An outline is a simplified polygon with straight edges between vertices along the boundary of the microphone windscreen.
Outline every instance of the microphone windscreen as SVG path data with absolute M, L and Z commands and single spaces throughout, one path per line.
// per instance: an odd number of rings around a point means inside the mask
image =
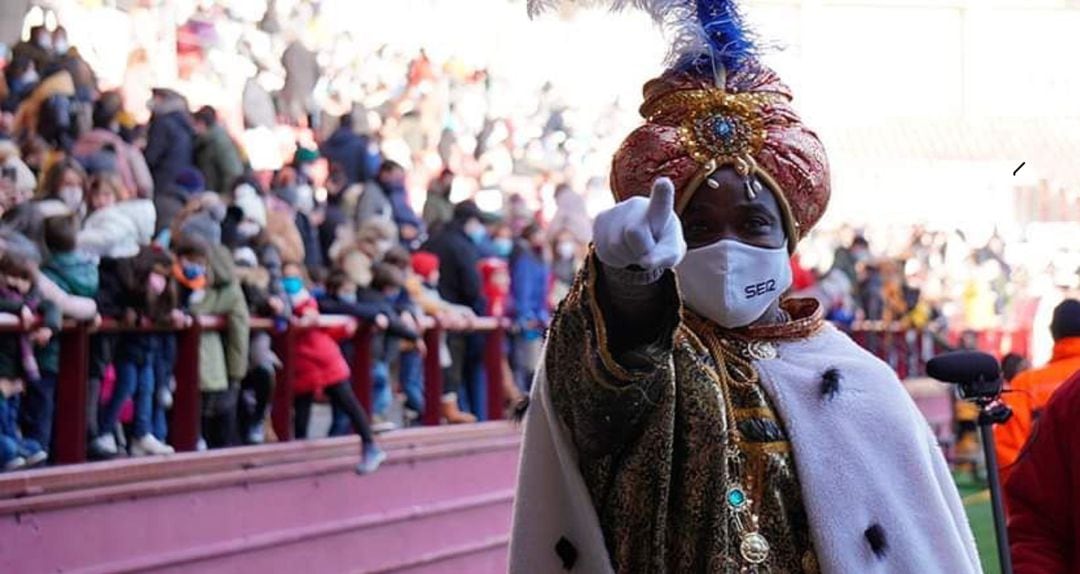
M 992 356 L 985 353 L 973 351 L 959 351 L 941 355 L 933 358 L 927 364 L 927 373 L 930 377 L 944 382 L 961 384 L 984 381 L 995 381 L 1001 377 L 999 362 Z

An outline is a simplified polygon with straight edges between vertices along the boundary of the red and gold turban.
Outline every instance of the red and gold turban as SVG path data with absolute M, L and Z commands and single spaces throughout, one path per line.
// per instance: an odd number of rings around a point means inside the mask
M 614 155 L 611 177 L 612 188 L 617 200 L 650 193 L 653 179 L 666 175 L 676 187 L 676 210 L 681 213 L 700 184 L 711 174 L 723 166 L 732 166 L 742 175 L 754 174 L 772 189 L 782 210 L 790 249 L 821 219 L 830 197 L 829 169 L 823 145 L 815 134 L 804 125 L 791 106 L 791 93 L 775 73 L 753 60 L 727 75 L 723 89 L 716 87 L 711 77 L 705 78 L 695 72 L 672 69 L 644 85 L 644 103 L 640 110 L 646 122 L 627 137 Z

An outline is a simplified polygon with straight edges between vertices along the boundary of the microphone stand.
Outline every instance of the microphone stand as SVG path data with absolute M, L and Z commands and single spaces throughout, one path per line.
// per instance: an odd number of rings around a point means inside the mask
M 1013 570 L 1004 509 L 1002 489 L 1000 482 L 993 431 L 993 425 L 1004 423 L 1012 414 L 1011 409 L 1003 403 L 997 402 L 992 398 L 980 397 L 974 400 L 979 408 L 978 424 L 986 462 L 988 480 L 991 497 L 998 554 L 1002 574 L 1012 574 Z

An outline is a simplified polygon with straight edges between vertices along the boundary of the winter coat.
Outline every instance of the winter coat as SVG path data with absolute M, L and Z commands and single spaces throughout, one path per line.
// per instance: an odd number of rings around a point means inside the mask
M 210 284 L 201 298 L 189 304 L 189 311 L 194 315 L 225 315 L 226 327 L 223 333 L 204 331 L 200 343 L 200 390 L 204 392 L 225 391 L 230 381 L 240 381 L 247 374 L 250 330 L 250 315 L 241 285 L 236 276 L 229 252 L 218 244 L 209 251 Z
M 1055 392 L 1045 407 L 1026 451 L 1015 465 L 1005 486 L 1005 496 L 1009 512 L 1008 526 L 1014 573 L 1019 574 L 1070 574 L 1080 570 L 1080 436 L 1080 377 L 1074 375 Z
M 50 68 L 52 63 L 55 59 L 53 52 L 38 45 L 31 40 L 17 43 L 12 49 L 12 60 L 19 58 L 27 58 L 33 61 L 39 74 L 43 74 L 46 69 Z
M 348 184 L 369 182 L 373 179 L 381 163 L 378 147 L 366 136 L 355 133 L 352 128 L 338 127 L 319 147 L 320 153 L 327 158 L 331 165 L 339 168 L 345 176 Z
M 531 333 L 538 335 L 549 320 L 548 304 L 550 280 L 550 267 L 529 244 L 522 243 L 517 246 L 511 261 L 511 280 L 510 285 L 513 308 L 513 319 L 516 325 L 523 327 L 530 322 L 536 321 L 543 325 L 538 329 L 529 329 Z
M 27 338 L 26 334 L 13 333 L 0 335 L 0 378 L 13 379 L 21 379 L 36 378 L 42 374 L 57 375 L 59 368 L 59 347 L 57 340 L 62 324 L 62 319 L 59 309 L 54 303 L 43 297 L 37 288 L 24 295 L 6 289 L 0 289 L 0 312 L 19 316 L 23 306 L 29 306 L 34 312 L 42 317 L 44 325 L 53 331 L 54 337 L 50 344 L 43 348 L 34 348 Z M 27 365 L 32 365 L 32 369 L 27 369 Z
M 1013 414 L 1007 422 L 994 427 L 995 442 L 999 466 L 1003 479 L 1007 477 L 1032 431 L 1034 422 L 1046 406 L 1051 396 L 1062 384 L 1080 370 L 1080 337 L 1061 339 L 1055 343 L 1052 361 L 1043 368 L 1026 371 L 1016 376 L 1011 383 L 1011 391 L 1002 394 L 1002 400 L 1012 409 Z
M 36 86 L 29 96 L 23 100 L 15 114 L 13 132 L 20 135 L 37 134 L 38 130 L 39 120 L 43 106 L 47 100 L 53 96 L 74 97 L 75 93 L 74 83 L 70 74 L 64 70 L 49 76 Z
M 80 136 L 72 148 L 72 155 L 79 158 L 95 155 L 104 152 L 105 146 L 110 146 L 116 151 L 115 156 L 116 171 L 124 185 L 141 198 L 153 198 L 154 182 L 145 159 L 140 151 L 123 140 L 118 134 L 106 129 L 96 128 Z
M 175 290 L 170 281 L 161 297 L 152 297 L 147 288 L 149 275 L 157 262 L 168 261 L 168 257 L 149 248 L 143 248 L 134 256 L 118 258 L 106 257 L 99 261 L 100 282 L 96 297 L 102 316 L 122 321 L 132 311 L 139 319 L 147 319 L 158 325 L 167 324 L 171 311 L 176 308 Z M 116 350 L 117 360 L 129 361 L 142 365 L 149 359 L 150 347 L 144 334 L 133 333 L 120 335 Z
M 244 173 L 244 167 L 236 144 L 225 129 L 219 125 L 209 126 L 206 132 L 198 137 L 195 144 L 195 164 L 204 176 L 206 183 L 206 189 L 221 194 L 231 191 L 233 183 Z
M 188 115 L 185 102 L 181 99 L 176 98 L 158 103 L 150 120 L 147 136 L 147 145 L 144 151 L 144 156 L 153 178 L 155 189 L 160 190 L 173 184 L 179 172 L 185 168 L 194 167 L 194 151 L 196 135 Z
M 60 310 L 63 316 L 79 321 L 91 321 L 98 313 L 98 307 L 95 299 L 68 294 L 58 286 L 47 276 L 39 273 L 37 280 L 37 286 L 43 297 L 57 306 Z
M 485 311 L 486 304 L 481 293 L 481 283 L 477 265 L 480 259 L 480 253 L 477 247 L 465 233 L 461 223 L 454 222 L 426 243 L 423 249 L 438 256 L 440 263 L 439 293 L 448 302 L 466 306 L 481 314 Z
M 163 187 L 156 187 L 153 200 L 156 216 L 155 235 L 163 229 L 168 229 L 183 210 L 192 196 L 185 190 L 174 183 L 171 183 Z
M 314 393 L 326 387 L 350 379 L 350 369 L 336 341 L 345 338 L 345 330 L 312 328 L 301 330 L 297 336 L 294 356 L 295 374 L 293 380 L 293 389 L 296 394 Z M 318 303 L 309 294 L 304 300 L 294 300 L 294 316 L 301 317 L 313 310 L 318 310 Z
M 442 195 L 429 190 L 429 192 L 422 211 L 422 217 L 429 229 L 431 233 L 436 233 L 445 225 L 452 221 L 453 217 L 454 204 L 449 200 L 448 196 Z
M 99 287 L 99 271 L 97 263 L 91 258 L 82 253 L 77 251 L 65 253 L 53 253 L 51 258 L 42 266 L 41 272 L 51 279 L 55 284 L 65 292 L 74 295 L 85 297 L 95 297 Z
M 394 221 L 393 204 L 377 183 L 373 182 L 364 183 L 355 197 L 354 222 L 355 228 L 359 229 L 366 221 L 373 219 L 383 219 L 389 221 Z
M 78 235 L 78 248 L 86 253 L 96 257 L 130 257 L 135 255 L 141 246 L 150 245 L 156 226 L 157 215 L 153 202 L 148 199 L 136 199 L 117 203 L 110 207 L 98 210 L 90 214 L 83 223 L 83 228 Z
M 407 189 L 402 185 L 392 185 L 388 186 L 381 186 L 385 196 L 390 200 L 394 223 L 400 226 L 411 225 L 421 232 L 425 229 L 424 222 L 415 212 L 409 202 Z
M 296 228 L 302 240 L 304 253 L 304 266 L 310 269 L 322 268 L 325 264 L 323 258 L 322 249 L 318 229 L 312 225 L 308 216 L 300 212 L 296 212 L 295 221 Z

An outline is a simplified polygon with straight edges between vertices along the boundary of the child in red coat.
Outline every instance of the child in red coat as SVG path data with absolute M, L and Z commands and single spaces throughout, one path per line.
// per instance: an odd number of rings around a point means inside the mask
M 321 391 L 336 408 L 346 413 L 354 429 L 363 441 L 362 460 L 356 469 L 359 474 L 373 473 L 386 458 L 386 453 L 376 445 L 368 420 L 349 384 L 350 370 L 334 337 L 327 331 L 315 327 L 319 316 L 318 304 L 305 287 L 302 267 L 290 262 L 283 267 L 283 286 L 291 301 L 294 314 L 300 331 L 296 338 L 294 388 L 294 433 L 297 439 L 306 438 L 312 403 L 316 392 Z M 349 327 L 344 327 L 336 332 L 342 339 L 356 328 L 351 322 Z

